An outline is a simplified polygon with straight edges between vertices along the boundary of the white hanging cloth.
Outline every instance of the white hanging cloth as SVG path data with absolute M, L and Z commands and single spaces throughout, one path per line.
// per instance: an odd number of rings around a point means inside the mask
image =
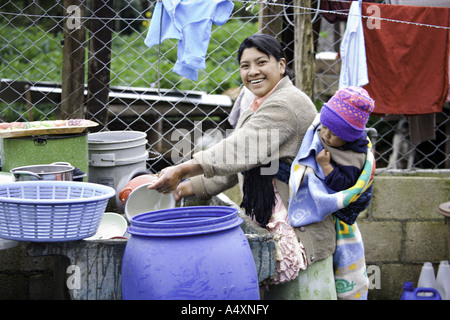
M 366 55 L 363 29 L 362 22 L 362 0 L 357 1 L 353 1 L 350 8 L 345 32 L 340 46 L 341 66 L 339 85 L 339 89 L 350 86 L 354 86 L 361 87 L 365 85 L 369 82 L 367 67 Z

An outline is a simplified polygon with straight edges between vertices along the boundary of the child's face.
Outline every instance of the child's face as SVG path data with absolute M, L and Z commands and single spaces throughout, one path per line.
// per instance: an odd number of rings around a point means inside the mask
M 332 147 L 341 147 L 347 142 L 334 134 L 331 130 L 326 127 L 322 125 L 322 126 L 319 132 L 322 139 L 326 144 Z

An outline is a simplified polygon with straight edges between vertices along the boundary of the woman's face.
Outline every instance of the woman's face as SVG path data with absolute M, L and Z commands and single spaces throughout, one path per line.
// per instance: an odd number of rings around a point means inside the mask
M 240 75 L 245 86 L 254 94 L 258 97 L 262 97 L 271 91 L 282 78 L 285 71 L 285 59 L 283 58 L 278 62 L 273 56 L 269 56 L 266 54 L 253 47 L 245 49 L 242 53 L 240 63 Z

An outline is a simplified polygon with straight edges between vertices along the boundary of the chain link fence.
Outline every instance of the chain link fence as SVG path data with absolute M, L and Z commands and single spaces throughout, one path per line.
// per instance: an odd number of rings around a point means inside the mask
M 0 120 L 4 122 L 43 120 L 83 117 L 101 123 L 97 130 L 136 130 L 146 132 L 151 158 L 148 162 L 149 169 L 155 171 L 190 156 L 190 153 L 219 139 L 231 128 L 228 117 L 241 85 L 237 60 L 237 50 L 241 41 L 249 35 L 258 32 L 273 32 L 273 26 L 277 25 L 275 34 L 282 42 L 291 64 L 294 59 L 294 1 L 234 1 L 234 9 L 228 21 L 220 26 L 213 24 L 206 59 L 206 69 L 199 70 L 197 82 L 173 73 L 173 67 L 177 59 L 177 40 L 166 40 L 159 46 L 147 47 L 144 43 L 157 1 L 139 0 L 69 0 L 61 1 L 39 0 L 0 0 Z M 414 146 L 408 136 L 408 119 L 403 116 L 389 118 L 371 117 L 369 134 L 375 144 L 377 167 L 408 169 L 418 168 L 435 169 L 449 168 L 449 112 L 447 104 L 436 118 L 436 138 Z M 345 27 L 345 20 L 331 23 L 323 17 L 317 0 L 313 0 L 308 14 L 312 17 L 316 58 L 313 100 L 319 110 L 338 88 L 340 64 L 337 54 Z M 188 151 L 184 142 L 186 138 L 190 141 Z

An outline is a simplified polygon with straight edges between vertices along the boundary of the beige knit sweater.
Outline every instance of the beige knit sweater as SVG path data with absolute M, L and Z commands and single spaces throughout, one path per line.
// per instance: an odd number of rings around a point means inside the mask
M 254 114 L 249 108 L 241 115 L 234 131 L 231 135 L 209 149 L 197 153 L 193 156 L 196 162 L 201 164 L 205 175 L 192 178 L 191 182 L 196 195 L 201 199 L 207 199 L 228 189 L 239 183 L 242 191 L 243 176 L 240 172 L 274 161 L 271 166 L 265 170 L 274 175 L 273 169 L 277 169 L 277 159 L 291 163 L 299 150 L 302 140 L 308 128 L 317 113 L 316 109 L 309 97 L 293 85 L 289 78 L 285 77 L 278 85 L 271 95 L 265 100 Z M 331 215 L 322 222 L 296 228 L 296 232 L 305 247 L 307 258 L 309 264 L 327 257 L 333 253 L 335 248 L 335 230 Z M 288 184 L 275 179 L 276 186 L 286 208 L 288 207 L 289 189 Z

